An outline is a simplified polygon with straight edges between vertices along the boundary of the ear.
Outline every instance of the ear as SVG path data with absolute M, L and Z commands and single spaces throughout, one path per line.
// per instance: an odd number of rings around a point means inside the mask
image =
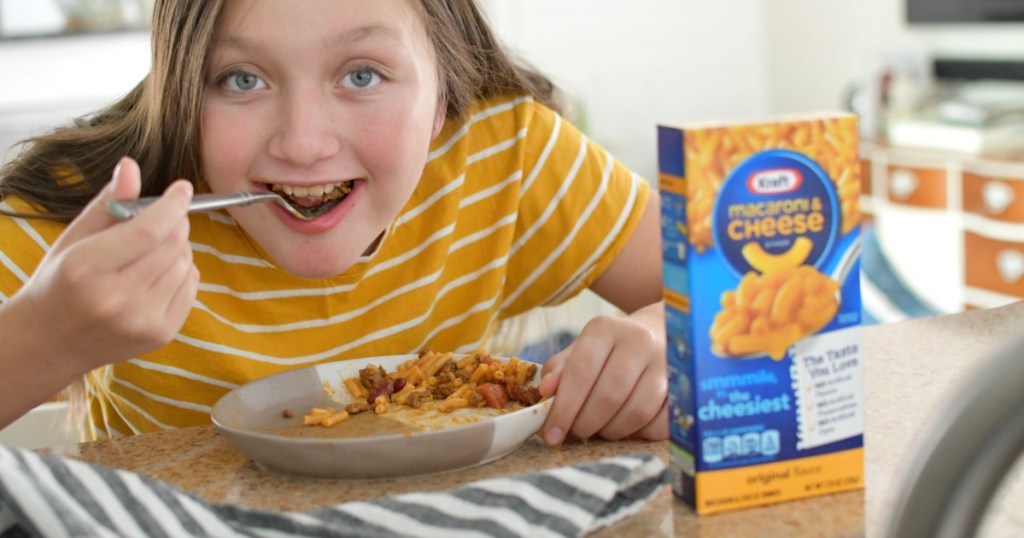
M 440 102 L 435 113 L 434 123 L 431 136 L 431 140 L 434 140 L 440 133 L 445 123 L 447 106 L 445 102 Z

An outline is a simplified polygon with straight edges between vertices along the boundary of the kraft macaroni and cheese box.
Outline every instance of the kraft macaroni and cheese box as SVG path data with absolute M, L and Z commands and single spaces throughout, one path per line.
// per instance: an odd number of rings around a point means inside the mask
M 701 515 L 863 487 L 863 428 L 862 349 L 859 337 L 861 314 L 859 283 L 859 168 L 856 117 L 839 113 L 808 115 L 760 122 L 658 126 L 663 248 L 664 288 L 668 342 L 671 453 L 675 492 Z

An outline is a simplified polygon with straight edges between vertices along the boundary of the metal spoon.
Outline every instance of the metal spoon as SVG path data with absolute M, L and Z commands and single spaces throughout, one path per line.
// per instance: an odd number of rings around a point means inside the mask
M 280 196 L 272 192 L 251 192 L 240 191 L 228 194 L 200 194 L 193 196 L 188 213 L 210 211 L 235 206 L 243 206 L 266 201 L 273 201 L 296 217 L 302 220 L 311 220 L 320 215 L 321 211 L 313 210 L 305 213 L 290 204 Z M 116 200 L 108 203 L 107 208 L 110 215 L 119 220 L 128 220 L 135 216 L 145 207 L 156 201 L 160 197 L 144 197 L 136 200 Z M 323 206 L 329 209 L 330 204 Z

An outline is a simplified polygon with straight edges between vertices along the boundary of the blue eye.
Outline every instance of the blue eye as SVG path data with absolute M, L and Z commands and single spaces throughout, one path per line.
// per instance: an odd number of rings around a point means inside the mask
M 372 69 L 365 68 L 353 71 L 347 74 L 342 81 L 343 85 L 353 87 L 360 89 L 365 89 L 374 86 L 380 82 L 380 75 Z
M 223 83 L 230 91 L 245 92 L 257 89 L 261 89 L 266 87 L 265 82 L 256 75 L 248 72 L 235 72 L 227 74 L 224 79 Z

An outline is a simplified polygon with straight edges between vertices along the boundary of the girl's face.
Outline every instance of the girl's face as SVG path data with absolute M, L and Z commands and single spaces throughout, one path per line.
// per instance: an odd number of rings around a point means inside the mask
M 437 64 L 419 12 L 408 0 L 306 0 L 299 5 L 275 0 L 226 0 L 209 58 L 202 119 L 201 146 L 204 177 L 214 192 L 271 190 L 320 215 L 312 221 L 298 220 L 276 204 L 264 203 L 228 211 L 278 266 L 298 276 L 318 278 L 340 274 L 372 247 L 412 194 L 425 165 L 429 145 L 442 126 L 444 110 L 438 103 Z

